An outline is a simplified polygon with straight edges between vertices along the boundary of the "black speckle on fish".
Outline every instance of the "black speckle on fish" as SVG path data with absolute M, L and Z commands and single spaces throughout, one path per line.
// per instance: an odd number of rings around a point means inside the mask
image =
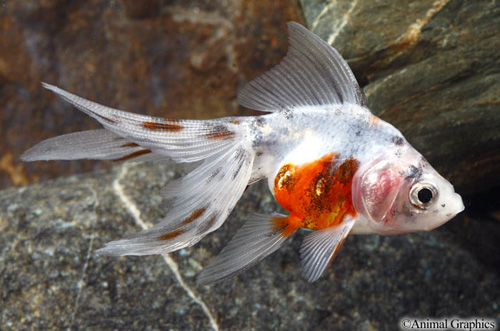
M 421 177 L 422 173 L 422 169 L 420 168 L 418 168 L 412 165 L 410 168 L 407 176 L 406 179 L 417 179 Z
M 287 109 L 283 112 L 284 117 L 288 120 L 292 118 L 293 118 L 293 112 L 291 110 Z
M 266 120 L 262 117 L 258 117 L 251 123 L 255 126 L 258 127 L 262 127 L 266 124 Z
M 393 136 L 391 139 L 393 143 L 397 145 L 398 146 L 402 146 L 404 143 L 404 141 L 402 137 L 398 136 Z
M 211 175 L 207 178 L 207 183 L 209 183 L 222 171 L 222 167 L 218 167 L 215 171 L 213 171 Z

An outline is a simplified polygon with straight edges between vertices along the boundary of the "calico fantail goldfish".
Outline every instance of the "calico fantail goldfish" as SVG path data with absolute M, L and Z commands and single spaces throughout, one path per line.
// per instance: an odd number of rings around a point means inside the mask
M 171 202 L 169 213 L 156 226 L 121 240 L 111 242 L 97 252 L 107 255 L 146 255 L 170 252 L 194 245 L 223 224 L 249 184 L 266 179 L 272 194 L 288 214 L 258 215 L 251 216 L 217 258 L 203 270 L 198 279 L 200 284 L 210 284 L 241 273 L 275 251 L 296 231 L 301 228 L 313 230 L 305 236 L 300 251 L 305 276 L 311 282 L 317 280 L 328 266 L 349 234 L 378 234 L 389 235 L 430 230 L 445 223 L 464 209 L 461 197 L 454 190 L 452 185 L 434 170 L 421 154 L 414 149 L 396 128 L 371 114 L 364 95 L 348 65 L 334 48 L 297 23 L 289 23 L 289 52 L 279 65 L 251 82 L 239 92 L 237 100 L 241 106 L 268 113 L 261 116 L 233 117 L 210 120 L 183 120 L 159 118 L 125 112 L 96 104 L 48 84 L 42 85 L 102 124 L 103 129 L 72 133 L 45 140 L 24 153 L 21 158 L 26 161 L 83 159 L 153 161 L 187 163 L 196 163 L 196 168 L 184 177 L 169 184 L 164 191 L 165 199 Z

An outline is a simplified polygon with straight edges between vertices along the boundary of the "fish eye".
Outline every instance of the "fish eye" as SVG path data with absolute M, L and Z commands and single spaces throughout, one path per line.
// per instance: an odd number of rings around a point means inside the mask
M 426 210 L 430 206 L 437 200 L 438 194 L 438 190 L 433 184 L 426 182 L 421 181 L 414 184 L 413 185 L 410 190 L 409 195 L 410 202 L 416 207 L 422 209 Z

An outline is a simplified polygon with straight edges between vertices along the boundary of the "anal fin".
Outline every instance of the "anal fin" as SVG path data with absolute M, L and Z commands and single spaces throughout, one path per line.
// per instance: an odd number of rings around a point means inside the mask
M 309 282 L 314 282 L 322 275 L 325 270 L 332 262 L 341 246 L 350 232 L 355 222 L 354 218 L 347 216 L 342 223 L 336 226 L 330 227 L 317 231 L 312 232 L 305 237 L 300 250 L 304 275 Z

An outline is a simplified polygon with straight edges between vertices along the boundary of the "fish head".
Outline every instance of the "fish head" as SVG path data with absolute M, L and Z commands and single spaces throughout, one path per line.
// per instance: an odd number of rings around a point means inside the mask
M 369 232 L 365 228 L 364 233 L 397 234 L 431 230 L 445 223 L 465 209 L 461 196 L 455 192 L 451 183 L 444 178 L 412 147 L 408 146 L 397 156 L 386 156 L 376 159 L 360 168 L 353 181 L 353 203 L 356 211 L 364 217 Z

